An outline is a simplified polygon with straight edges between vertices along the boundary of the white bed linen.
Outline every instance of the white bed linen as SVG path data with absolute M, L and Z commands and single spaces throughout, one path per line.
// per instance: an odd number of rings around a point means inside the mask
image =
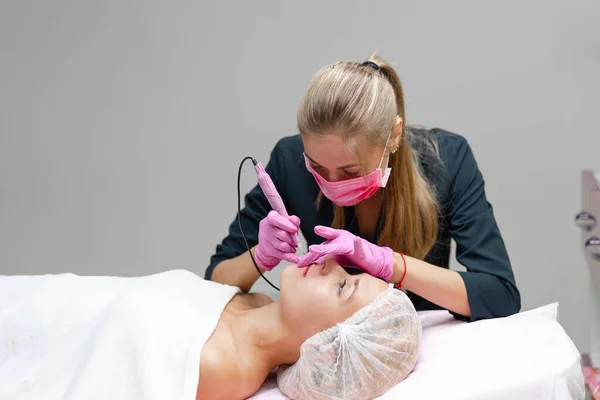
M 505 318 L 467 323 L 455 320 L 447 311 L 434 311 L 420 312 L 423 329 L 423 346 L 419 360 L 412 374 L 404 381 L 379 398 L 381 399 L 427 399 L 488 400 L 524 399 L 531 400 L 581 400 L 585 397 L 583 376 L 580 364 L 579 353 L 571 340 L 557 321 L 558 304 L 555 303 Z M 273 400 L 288 399 L 277 388 L 275 377 L 271 376 L 251 400 Z
M 71 274 L 32 276 L 0 276 L 0 400 L 195 400 L 198 384 L 201 349 L 214 330 L 225 306 L 240 289 L 207 281 L 188 271 L 176 270 L 138 278 L 98 277 L 82 277 Z

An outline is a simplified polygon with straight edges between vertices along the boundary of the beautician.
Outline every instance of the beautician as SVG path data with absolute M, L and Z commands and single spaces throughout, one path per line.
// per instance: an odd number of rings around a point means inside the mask
M 266 168 L 282 198 L 290 217 L 285 217 L 272 210 L 258 185 L 246 196 L 241 218 L 243 229 L 256 261 L 263 271 L 271 271 L 283 260 L 305 267 L 330 256 L 394 284 L 409 295 L 417 310 L 447 309 L 458 319 L 469 321 L 507 316 L 520 311 L 520 297 L 506 248 L 484 189 L 484 180 L 468 143 L 462 136 L 442 130 L 408 127 L 405 123 L 404 95 L 399 77 L 393 67 L 374 54 L 365 62 L 339 62 L 323 68 L 315 75 L 299 107 L 297 120 L 299 135 L 282 138 L 276 145 Z M 206 271 L 206 278 L 248 291 L 260 276 L 249 255 L 236 218 L 229 227 L 229 234 L 218 246 Z M 290 235 L 300 230 L 310 246 L 306 255 L 296 255 L 297 244 Z M 467 271 L 449 270 L 451 239 L 456 242 L 456 259 Z

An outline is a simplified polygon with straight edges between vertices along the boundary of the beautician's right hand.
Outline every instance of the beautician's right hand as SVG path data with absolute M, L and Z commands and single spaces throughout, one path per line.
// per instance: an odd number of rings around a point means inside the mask
M 300 220 L 297 216 L 284 217 L 276 211 L 272 210 L 259 224 L 258 245 L 255 251 L 254 256 L 259 266 L 263 267 L 265 270 L 270 271 L 283 260 L 287 261 L 294 264 L 298 264 L 299 258 L 295 253 L 298 243 L 295 243 L 291 234 L 296 233 L 300 224 Z

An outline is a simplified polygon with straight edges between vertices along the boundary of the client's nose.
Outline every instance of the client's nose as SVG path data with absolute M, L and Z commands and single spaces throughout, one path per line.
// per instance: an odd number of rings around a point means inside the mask
M 343 269 L 336 260 L 335 257 L 331 256 L 326 256 L 323 261 L 320 273 L 325 276 L 338 269 L 342 270 Z
M 332 271 L 334 264 L 334 259 L 330 257 L 326 257 L 322 262 L 322 266 L 320 272 L 323 276 L 327 275 Z

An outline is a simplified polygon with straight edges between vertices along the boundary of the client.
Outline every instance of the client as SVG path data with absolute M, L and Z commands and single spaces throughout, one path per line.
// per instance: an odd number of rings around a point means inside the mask
M 176 270 L 140 277 L 79 276 L 72 274 L 26 276 L 0 276 L 0 399 L 38 400 L 83 399 L 89 400 L 244 399 L 254 394 L 273 370 L 279 366 L 277 378 L 281 391 L 293 399 L 370 399 L 378 396 L 403 380 L 413 369 L 418 357 L 421 329 L 420 322 L 411 302 L 404 293 L 367 274 L 350 275 L 332 258 L 306 268 L 293 265 L 281 271 L 281 301 L 274 302 L 264 294 L 243 294 L 238 288 L 206 280 L 186 270 Z
M 277 378 L 280 390 L 292 399 L 369 399 L 377 397 L 403 380 L 412 370 L 417 361 L 421 332 L 420 322 L 412 303 L 404 293 L 367 274 L 350 275 L 332 258 L 326 258 L 323 263 L 300 269 L 293 264 L 283 270 L 281 277 L 281 297 L 279 302 L 272 302 L 266 295 L 248 294 L 235 295 L 225 308 L 213 334 L 204 347 L 201 356 L 198 399 L 243 399 L 256 392 L 273 369 L 280 365 Z

